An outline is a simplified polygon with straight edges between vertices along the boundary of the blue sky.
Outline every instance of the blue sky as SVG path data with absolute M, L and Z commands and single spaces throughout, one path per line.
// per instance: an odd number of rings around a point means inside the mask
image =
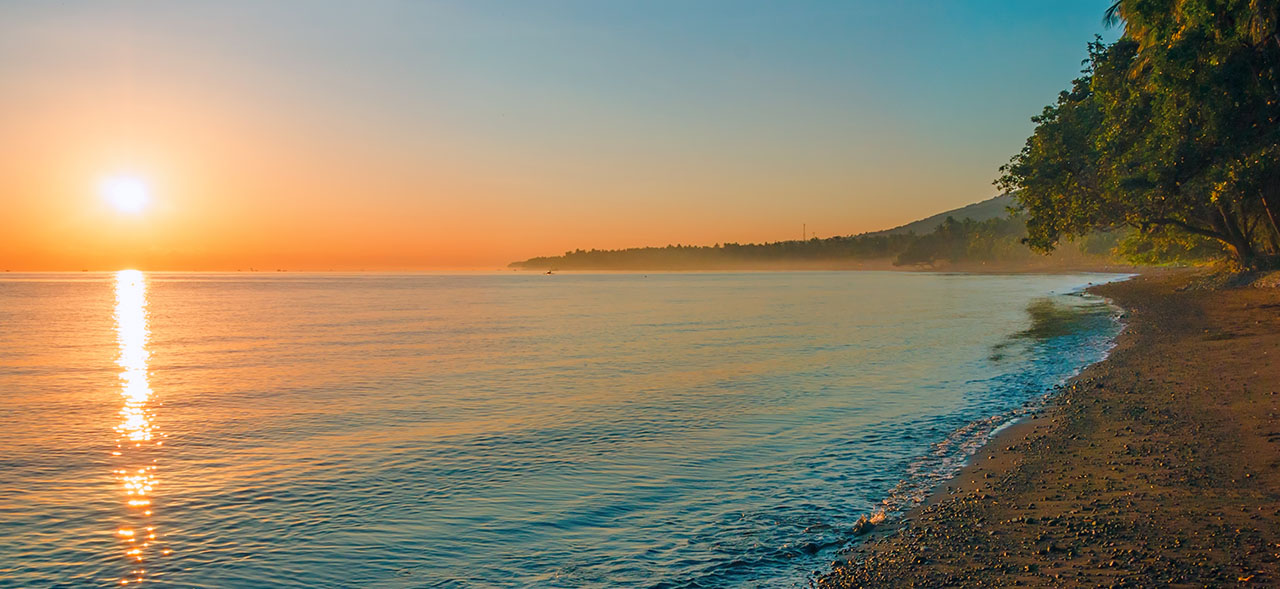
M 0 6 L 0 124 L 12 130 L 0 143 L 1 168 L 17 198 L 34 199 L 59 186 L 56 175 L 105 173 L 124 166 L 167 183 L 172 202 L 204 218 L 218 218 L 208 202 L 219 201 L 229 216 L 267 220 L 237 229 L 250 237 L 287 226 L 361 242 L 360 226 L 385 236 L 429 227 L 459 251 L 481 252 L 457 263 L 464 266 L 582 247 L 788 239 L 803 222 L 824 236 L 880 229 L 995 195 L 991 181 L 1033 128 L 1029 120 L 1077 75 L 1093 35 L 1116 36 L 1101 25 L 1107 0 L 820 2 L 807 1 L 277 2 L 7 2 Z M 48 165 L 19 169 L 14 159 L 35 156 Z M 402 247 L 444 247 L 420 243 L 405 234 Z M 451 233 L 458 226 L 476 227 L 464 236 Z

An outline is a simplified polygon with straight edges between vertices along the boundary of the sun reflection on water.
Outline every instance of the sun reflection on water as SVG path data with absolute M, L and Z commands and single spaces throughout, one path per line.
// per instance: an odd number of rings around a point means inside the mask
M 112 453 L 116 463 L 114 473 L 124 492 L 128 521 L 116 529 L 115 534 L 125 544 L 125 557 L 136 567 L 119 580 L 121 584 L 141 583 L 146 577 L 146 570 L 141 568 L 157 538 L 155 526 L 149 525 L 153 514 L 151 496 L 157 484 L 156 473 L 157 451 L 162 445 L 164 436 L 155 430 L 153 423 L 152 391 L 148 383 L 149 335 L 145 275 L 137 270 L 122 270 L 116 274 L 116 298 L 115 317 L 119 355 L 117 359 L 123 405 L 119 412 L 120 421 L 114 428 L 118 435 L 115 449 Z

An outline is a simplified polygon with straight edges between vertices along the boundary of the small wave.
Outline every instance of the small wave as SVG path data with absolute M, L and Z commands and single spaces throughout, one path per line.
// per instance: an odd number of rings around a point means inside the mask
M 1084 297 L 1089 301 L 1077 309 L 1090 314 L 1092 309 L 1106 308 L 1105 316 L 1114 328 L 1096 333 L 1094 338 L 1079 345 L 1096 354 L 1044 389 L 1044 393 L 1026 401 L 1020 407 L 971 421 L 956 429 L 940 441 L 931 445 L 929 451 L 908 466 L 904 478 L 890 490 L 877 508 L 864 519 L 872 526 L 899 517 L 912 508 L 923 503 L 941 484 L 957 476 L 973 456 L 1000 433 L 1020 420 L 1043 409 L 1047 401 L 1065 386 L 1067 382 L 1092 364 L 1106 360 L 1115 345 L 1116 338 L 1125 327 L 1123 310 L 1107 299 L 1079 291 L 1069 293 L 1065 296 Z M 1032 329 L 1012 335 L 1009 341 L 997 345 L 997 350 L 1002 350 L 1020 339 L 1048 339 L 1036 337 L 1037 325 L 1046 314 L 1045 301 L 1036 301 L 1028 308 L 1033 321 Z M 1064 321 L 1077 327 L 1077 331 L 1052 330 L 1053 335 L 1058 336 L 1079 332 L 1082 323 L 1075 321 Z M 1053 312 L 1054 323 L 1064 323 L 1059 313 Z M 991 361 L 999 361 L 1004 358 L 1002 353 L 992 355 Z

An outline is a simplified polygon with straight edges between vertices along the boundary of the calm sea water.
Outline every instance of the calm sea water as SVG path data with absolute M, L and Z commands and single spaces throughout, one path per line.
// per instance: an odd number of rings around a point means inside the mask
M 674 275 L 194 275 L 122 273 L 98 275 L 2 275 L 0 284 L 0 586 L 349 587 L 802 587 L 849 539 L 858 516 L 903 505 L 956 467 L 1007 416 L 1105 353 L 1118 329 L 1111 307 L 1076 290 L 1112 276 L 979 276 L 860 272 Z

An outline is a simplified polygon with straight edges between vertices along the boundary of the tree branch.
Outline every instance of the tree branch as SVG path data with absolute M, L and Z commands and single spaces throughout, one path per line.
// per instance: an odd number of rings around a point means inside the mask
M 1226 235 L 1220 232 L 1195 226 L 1180 220 L 1171 218 L 1154 218 L 1144 221 L 1148 224 L 1165 225 L 1172 225 L 1191 233 L 1219 240 L 1224 242 L 1229 241 Z

